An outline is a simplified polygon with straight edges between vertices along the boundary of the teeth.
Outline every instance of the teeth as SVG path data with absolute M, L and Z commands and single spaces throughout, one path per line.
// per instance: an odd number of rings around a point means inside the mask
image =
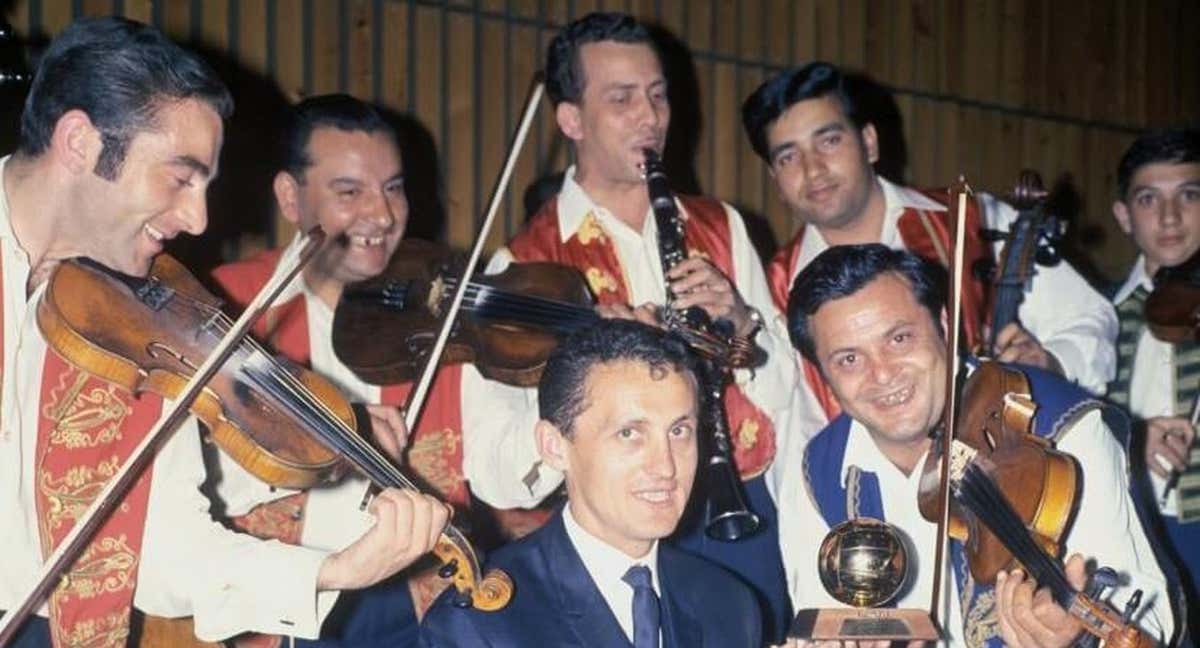
M 658 503 L 666 502 L 669 498 L 669 491 L 645 491 L 635 494 L 640 498 L 651 502 Z
M 903 403 L 908 400 L 912 393 L 912 388 L 907 388 L 887 395 L 877 400 L 884 406 L 891 406 Z
M 148 235 L 156 241 L 160 241 L 164 240 L 165 236 L 164 234 L 148 224 L 144 224 L 144 229 Z
M 384 238 L 381 236 L 372 236 L 372 237 L 357 235 L 353 235 L 349 237 L 353 244 L 364 246 L 371 246 L 382 245 Z

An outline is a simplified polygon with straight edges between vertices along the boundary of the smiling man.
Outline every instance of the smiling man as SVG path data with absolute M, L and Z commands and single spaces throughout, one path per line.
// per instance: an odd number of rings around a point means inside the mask
M 730 568 L 751 583 L 763 602 L 769 639 L 780 640 L 790 616 L 774 538 L 774 507 L 763 476 L 783 442 L 775 433 L 789 417 L 816 414 L 793 409 L 795 364 L 780 311 L 774 307 L 762 267 L 736 209 L 705 196 L 676 196 L 676 205 L 681 216 L 686 259 L 664 273 L 659 229 L 642 172 L 645 148 L 662 154 L 671 117 L 669 82 L 648 29 L 626 13 L 591 13 L 565 26 L 547 47 L 546 88 L 558 128 L 574 150 L 574 164 L 566 170 L 561 189 L 490 262 L 488 272 L 499 272 L 512 262 L 549 261 L 574 267 L 587 279 L 602 315 L 656 321 L 658 309 L 700 307 L 712 318 L 727 319 L 736 335 L 747 338 L 767 352 L 765 364 L 754 371 L 738 370 L 726 391 L 724 401 L 736 465 L 744 481 L 750 508 L 763 519 L 763 532 L 730 544 L 706 537 L 701 516 L 688 516 L 678 544 Z M 469 462 L 485 462 L 491 471 L 480 484 L 490 493 L 508 493 L 496 506 L 522 505 L 557 488 L 562 477 L 540 460 L 533 443 L 535 390 L 515 390 L 490 383 L 469 387 L 487 401 L 493 435 L 490 451 L 474 452 Z
M 950 366 L 944 338 L 944 277 L 916 255 L 877 244 L 836 246 L 820 254 L 798 275 L 789 299 L 789 324 L 795 347 L 827 380 L 843 412 L 809 442 L 800 461 L 784 473 L 779 498 L 781 544 L 794 605 L 799 609 L 840 605 L 819 587 L 818 551 L 827 530 L 848 519 L 863 516 L 884 520 L 899 530 L 916 556 L 915 573 L 896 601 L 898 607 L 929 609 L 934 578 L 943 578 L 942 629 L 950 646 L 1066 646 L 1081 632 L 1081 626 L 1018 572 L 1002 573 L 994 588 L 966 577 L 966 549 L 955 540 L 943 572 L 935 574 L 930 564 L 938 526 L 922 517 L 917 505 L 923 466 L 946 405 L 945 380 Z M 1081 554 L 1117 571 L 1123 578 L 1112 599 L 1123 605 L 1135 589 L 1142 589 L 1144 605 L 1134 618 L 1156 641 L 1170 639 L 1173 624 L 1163 576 L 1129 495 L 1123 450 L 1105 423 L 1103 406 L 1080 389 L 1050 372 L 1023 366 L 1037 407 L 1032 430 L 1036 435 L 1074 458 L 1082 475 L 1075 518 L 1061 540 L 1066 555 Z M 1084 561 L 1074 556 L 1065 566 L 1075 588 L 1083 586 Z
M 503 611 L 485 612 L 455 607 L 448 592 L 431 609 L 422 626 L 423 646 L 562 647 L 633 646 L 637 648 L 712 646 L 759 646 L 761 626 L 759 611 L 749 588 L 724 570 L 661 542 L 679 523 L 693 486 L 698 462 L 697 436 L 700 390 L 695 360 L 680 340 L 642 323 L 607 319 L 564 340 L 549 359 L 540 382 L 537 442 L 542 459 L 565 475 L 568 503 L 549 523 L 531 535 L 492 554 L 487 567 L 504 569 L 515 582 L 515 597 Z
M 199 234 L 207 225 L 205 191 L 217 170 L 225 119 L 233 109 L 227 89 L 203 61 L 145 25 L 118 18 L 78 20 L 55 39 L 41 60 L 22 113 L 20 150 L 0 162 L 0 253 L 3 311 L 2 427 L 0 443 L 0 610 L 12 610 L 24 602 L 18 598 L 34 583 L 46 554 L 59 543 L 165 409 L 162 399 L 151 393 L 135 394 L 75 368 L 49 349 L 35 318 L 50 273 L 63 259 L 84 255 L 130 275 L 145 276 L 165 242 L 181 234 Z M 70 567 L 38 615 L 24 625 L 16 646 L 123 646 L 130 635 L 131 608 L 159 616 L 195 616 L 197 634 L 212 641 L 249 630 L 315 635 L 340 591 L 371 585 L 413 562 L 432 547 L 449 513 L 436 499 L 388 488 L 370 505 L 375 522 L 342 550 L 317 550 L 262 541 L 231 532 L 212 520 L 209 501 L 198 489 L 207 478 L 195 426 L 183 425 L 156 455 L 155 461 L 96 534 L 83 557 Z
M 774 296 L 782 310 L 794 277 L 820 252 L 831 246 L 877 242 L 899 249 L 908 249 L 927 259 L 948 266 L 947 252 L 952 246 L 948 191 L 921 191 L 897 185 L 877 175 L 873 167 L 879 156 L 879 134 L 858 108 L 839 71 L 830 64 L 817 62 L 779 74 L 762 84 L 743 104 L 743 122 L 751 145 L 768 166 L 782 200 L 799 225 L 795 237 L 780 250 L 767 269 Z M 1113 340 L 1117 326 L 1112 308 L 1067 262 L 1051 267 L 1037 267 L 1015 321 L 996 333 L 996 348 L 986 351 L 999 360 L 1027 364 L 1056 371 L 1094 393 L 1101 391 L 1114 372 Z M 981 227 L 1007 231 L 1017 215 L 1011 207 L 984 193 L 968 206 L 968 254 L 980 259 L 989 256 L 987 243 L 981 239 Z M 983 309 L 988 288 L 976 279 L 965 293 L 966 327 L 972 346 L 983 338 L 979 335 L 990 316 Z M 804 400 L 818 404 L 828 419 L 837 415 L 837 404 L 815 368 L 802 362 Z M 1001 243 L 997 242 L 991 253 L 998 254 Z M 799 431 L 809 437 L 816 429 Z
M 459 365 L 443 367 L 435 380 L 428 405 L 410 440 L 397 407 L 405 403 L 411 384 L 378 386 L 361 381 L 334 353 L 332 339 L 334 312 L 345 285 L 384 273 L 404 234 L 409 216 L 401 152 L 394 129 L 378 110 L 353 96 L 337 94 L 309 97 L 289 109 L 283 134 L 283 162 L 271 185 L 279 215 L 303 232 L 319 225 L 329 236 L 322 249 L 264 317 L 255 333 L 279 354 L 311 368 L 338 386 L 352 401 L 366 404 L 375 439 L 389 454 L 436 491 L 435 495 L 464 512 L 471 504 L 462 467 L 463 447 L 459 375 L 475 369 Z M 354 540 L 368 521 L 359 510 L 369 484 L 355 474 L 336 485 L 299 492 L 273 487 L 252 476 L 223 453 L 219 455 L 222 476 L 215 493 L 237 527 L 256 536 L 319 549 L 338 550 Z M 402 646 L 415 644 L 418 617 L 446 583 L 432 568 L 389 580 L 368 590 L 341 597 L 317 645 L 333 642 Z M 276 271 L 283 249 L 276 249 L 216 269 L 213 276 L 235 304 L 243 307 Z M 401 457 L 406 445 L 413 450 Z

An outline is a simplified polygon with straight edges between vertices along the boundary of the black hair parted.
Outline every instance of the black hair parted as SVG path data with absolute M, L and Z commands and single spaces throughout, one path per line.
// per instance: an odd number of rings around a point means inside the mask
M 1169 128 L 1150 130 L 1142 133 L 1130 146 L 1123 155 L 1118 165 L 1117 179 L 1118 183 L 1118 198 L 1123 201 L 1127 200 L 1132 178 L 1140 168 L 1146 165 L 1156 163 L 1182 164 L 1200 162 L 1200 129 L 1192 128 Z
M 946 276 L 943 268 L 907 251 L 893 249 L 878 243 L 834 246 L 821 253 L 798 274 L 790 290 L 787 309 L 789 334 L 793 345 L 813 366 L 821 367 L 815 348 L 815 341 L 811 329 L 811 318 L 825 303 L 853 295 L 875 279 L 886 273 L 893 273 L 905 281 L 916 299 L 929 313 L 936 327 L 941 328 L 941 315 L 946 303 Z
M 157 111 L 167 103 L 190 99 L 203 101 L 224 119 L 233 113 L 233 101 L 227 88 L 210 66 L 197 55 L 184 49 L 150 26 L 119 17 L 82 18 L 69 26 L 50 44 L 35 73 L 22 113 L 20 150 L 23 155 L 37 156 L 46 150 L 58 120 L 70 110 L 82 110 L 101 133 L 103 147 L 94 172 L 110 181 L 118 177 L 129 144 L 135 135 L 154 128 Z
M 547 360 L 538 388 L 539 417 L 553 424 L 567 438 L 573 438 L 575 422 L 587 407 L 587 380 L 592 369 L 599 365 L 623 361 L 645 363 L 652 371 L 667 370 L 691 376 L 699 386 L 701 375 L 697 359 L 685 342 L 678 336 L 636 321 L 615 319 L 603 319 L 570 335 L 559 344 Z
M 856 103 L 841 72 L 833 64 L 817 61 L 781 73 L 765 81 L 744 102 L 742 108 L 742 119 L 744 128 L 754 151 L 764 160 L 770 163 L 767 136 L 767 128 L 793 105 L 804 100 L 833 96 L 839 101 L 843 114 L 860 130 L 864 125 Z
M 610 12 L 592 12 L 574 21 L 559 31 L 548 46 L 545 71 L 546 83 L 546 93 L 554 107 L 563 102 L 578 103 L 582 96 L 586 81 L 580 59 L 580 51 L 585 44 L 609 41 L 630 44 L 646 44 L 658 55 L 656 46 L 648 30 L 630 14 Z
M 397 134 L 394 128 L 375 107 L 366 102 L 346 94 L 328 94 L 306 98 L 290 108 L 287 114 L 283 140 L 282 168 L 303 184 L 305 170 L 313 164 L 308 148 L 313 132 L 320 128 L 335 128 L 346 132 L 385 133 L 396 143 Z

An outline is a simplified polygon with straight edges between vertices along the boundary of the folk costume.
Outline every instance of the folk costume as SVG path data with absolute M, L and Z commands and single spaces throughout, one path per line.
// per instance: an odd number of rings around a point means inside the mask
M 336 485 L 299 492 L 270 486 L 251 475 L 223 453 L 218 454 L 223 477 L 215 489 L 234 525 L 254 536 L 331 551 L 340 550 L 360 537 L 374 522 L 360 509 L 370 484 L 358 475 L 349 475 Z M 297 363 L 308 366 L 340 388 L 353 401 L 403 406 L 412 384 L 377 386 L 363 382 L 335 356 L 332 345 L 333 311 L 297 277 L 259 322 L 254 334 L 276 352 Z M 410 435 L 404 468 L 458 510 L 466 510 L 471 502 L 463 469 L 463 442 L 459 388 L 463 366 L 449 365 L 440 369 L 417 429 Z M 445 584 L 431 569 L 407 579 L 396 577 L 360 592 L 345 593 L 323 634 L 325 640 L 410 646 L 416 641 L 417 615 L 430 605 Z M 212 275 L 235 306 L 244 306 L 275 273 L 282 250 L 275 250 L 217 268 Z
M 1116 318 L 1109 304 L 1067 262 L 1051 267 L 1038 266 L 1031 287 L 1019 309 L 1019 320 L 1063 366 L 1067 378 L 1094 393 L 1099 393 L 1115 371 L 1115 357 L 1111 346 L 1116 334 Z M 955 214 L 947 191 L 920 191 L 894 184 L 879 176 L 885 204 L 885 215 L 879 242 L 897 249 L 907 249 L 926 259 L 946 266 L 955 241 L 950 235 Z M 968 201 L 965 258 L 964 322 L 969 344 L 979 341 L 989 308 L 987 286 L 969 270 L 980 260 L 988 258 L 989 252 L 980 232 L 982 227 L 1006 232 L 1017 216 L 1015 209 L 987 194 L 980 194 L 977 201 Z M 786 313 L 788 294 L 797 274 L 829 246 L 817 228 L 802 225 L 793 239 L 778 252 L 767 268 L 772 294 L 779 309 Z M 800 365 L 802 398 L 808 405 L 818 404 L 828 422 L 841 412 L 817 368 L 796 355 Z M 819 431 L 820 427 L 798 430 L 799 445 Z M 990 254 L 998 255 L 1002 244 L 998 241 Z M 793 460 L 800 448 L 786 452 Z
M 55 646 L 124 646 L 129 634 L 131 605 L 148 614 L 166 617 L 195 616 L 197 635 L 211 641 L 249 630 L 313 635 L 336 599 L 336 593 L 316 593 L 316 575 L 326 554 L 311 549 L 267 543 L 228 531 L 211 519 L 208 501 L 198 488 L 207 479 L 195 426 L 184 423 L 158 454 L 154 463 L 65 576 L 26 631 L 32 635 L 51 636 Z M 45 283 L 26 295 L 31 270 L 28 257 L 13 233 L 6 194 L 0 193 L 0 271 L 3 308 L 0 431 L 0 525 L 0 545 L 6 549 L 0 564 L 0 610 L 13 609 L 35 580 L 41 565 L 163 412 L 162 399 L 150 394 L 136 395 L 71 367 L 48 347 L 36 323 L 35 308 L 45 289 Z M 7 158 L 0 162 L 2 178 Z
M 917 507 L 923 457 L 911 474 L 905 474 L 882 453 L 864 425 L 843 413 L 808 443 L 800 470 L 788 472 L 780 493 L 780 526 L 782 549 L 795 608 L 842 607 L 819 586 L 816 557 L 824 535 L 833 526 L 855 516 L 879 518 L 899 528 L 908 537 L 910 550 L 917 555 L 915 580 L 896 602 L 897 607 L 928 609 L 934 576 L 923 562 L 933 555 L 938 525 L 923 518 Z M 1076 459 L 1082 474 L 1076 519 L 1063 541 L 1065 556 L 1076 552 L 1129 578 L 1113 593 L 1113 600 L 1123 603 L 1135 589 L 1142 589 L 1144 607 L 1136 621 L 1158 641 L 1170 639 L 1173 627 L 1165 580 L 1129 495 L 1124 453 L 1106 420 L 1119 424 L 1124 418 L 1114 410 L 1105 412 L 1102 404 L 1075 385 L 1045 371 L 1022 367 L 1029 379 L 1034 400 L 1038 403 L 1033 431 Z M 942 589 L 953 601 L 942 625 L 951 646 L 1002 646 L 992 590 L 970 578 L 961 543 L 952 540 Z
M 725 393 L 725 404 L 737 465 L 744 480 L 751 507 L 764 521 L 762 532 L 737 543 L 717 542 L 704 536 L 701 517 L 685 518 L 677 535 L 677 545 L 726 566 L 749 582 L 764 602 L 768 638 L 782 632 L 790 615 L 775 545 L 774 507 L 762 476 L 776 455 L 777 429 L 793 415 L 794 365 L 782 316 L 774 309 L 759 259 L 750 242 L 738 212 L 714 199 L 687 196 L 676 199 L 684 219 L 685 243 L 691 256 L 704 256 L 728 277 L 747 304 L 762 313 L 765 325 L 755 341 L 769 355 L 766 364 L 753 372 L 737 370 L 734 383 Z M 665 304 L 666 289 L 660 257 L 656 219 L 648 213 L 642 231 L 634 231 L 601 205 L 596 205 L 576 181 L 574 167 L 567 170 L 559 196 L 547 202 L 516 237 L 490 260 L 488 272 L 500 272 L 511 262 L 550 261 L 574 267 L 584 275 L 598 304 Z M 529 488 L 535 496 L 551 491 L 563 477 L 539 462 L 533 430 L 537 417 L 536 390 L 495 390 L 485 384 L 479 393 L 499 411 L 519 413 L 507 421 L 495 417 L 492 425 L 503 425 L 510 440 L 505 452 L 493 454 L 493 478 Z M 524 447 L 520 455 L 510 450 Z
M 1156 339 L 1151 333 L 1143 315 L 1144 303 L 1153 289 L 1153 279 L 1145 272 L 1145 257 L 1139 257 L 1126 281 L 1114 297 L 1120 325 L 1117 346 L 1118 368 L 1116 379 L 1109 385 L 1108 397 L 1113 403 L 1126 409 L 1140 422 L 1155 417 L 1189 417 L 1200 390 L 1200 345 L 1188 341 L 1176 345 Z M 1134 472 L 1142 481 L 1152 506 L 1159 514 L 1157 522 L 1165 533 L 1169 545 L 1168 552 L 1178 568 L 1190 602 L 1189 621 L 1193 634 L 1200 629 L 1200 617 L 1195 608 L 1198 603 L 1196 581 L 1200 576 L 1200 472 L 1200 444 L 1193 444 L 1188 468 L 1164 499 L 1167 481 L 1141 466 L 1146 439 L 1144 425 L 1138 425 L 1130 449 L 1131 461 L 1141 469 Z

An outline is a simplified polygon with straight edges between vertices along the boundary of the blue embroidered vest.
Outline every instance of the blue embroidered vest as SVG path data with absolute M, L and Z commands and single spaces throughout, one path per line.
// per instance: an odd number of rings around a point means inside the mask
M 852 460 L 845 456 L 851 419 L 843 413 L 812 439 L 805 450 L 803 470 L 811 494 L 827 524 L 832 527 L 854 517 L 871 517 L 884 520 L 883 502 L 877 475 L 851 467 L 845 486 L 841 479 L 844 463 Z M 1044 370 L 1021 366 L 1029 381 L 1033 398 L 1039 404 L 1034 416 L 1034 434 L 1054 442 L 1088 412 L 1101 409 L 1107 423 L 1121 436 L 1126 427 L 1119 413 L 1074 384 Z M 963 641 L 973 648 L 985 646 L 998 648 L 1003 645 L 995 615 L 995 603 L 991 587 L 976 584 L 971 577 L 960 541 L 950 542 L 950 558 L 962 605 Z

